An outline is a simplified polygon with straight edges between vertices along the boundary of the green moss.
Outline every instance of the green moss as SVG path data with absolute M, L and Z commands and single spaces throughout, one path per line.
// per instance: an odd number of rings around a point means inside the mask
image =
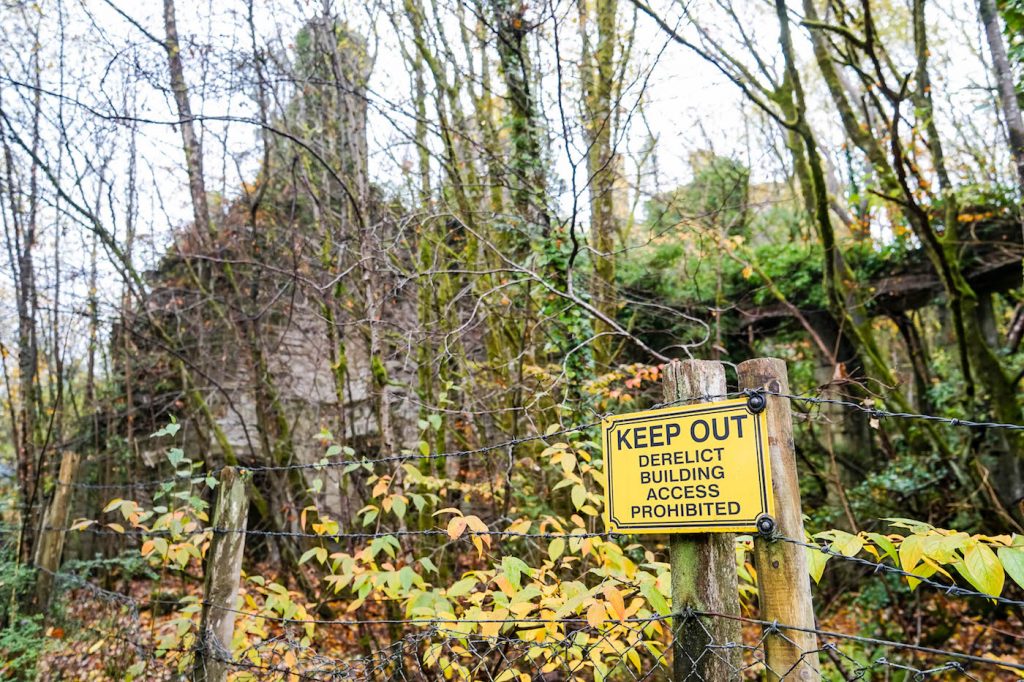
M 388 373 L 382 361 L 379 356 L 375 355 L 371 357 L 371 372 L 373 376 L 375 384 L 379 387 L 387 386 L 388 380 Z

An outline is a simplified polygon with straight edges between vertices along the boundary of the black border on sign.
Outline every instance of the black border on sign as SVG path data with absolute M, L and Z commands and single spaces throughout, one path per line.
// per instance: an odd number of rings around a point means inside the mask
M 609 418 L 609 427 L 605 429 L 603 435 L 605 440 L 604 459 L 607 470 L 608 489 L 606 499 L 608 519 L 614 526 L 614 532 L 621 532 L 636 529 L 649 529 L 696 528 L 700 529 L 719 528 L 751 527 L 756 525 L 756 520 L 763 514 L 769 513 L 767 488 L 764 473 L 765 472 L 762 430 L 763 412 L 755 414 L 748 409 L 745 402 L 735 402 L 731 404 L 712 404 L 696 408 L 684 408 L 667 412 L 656 417 L 646 416 L 637 417 Z M 754 417 L 756 444 L 757 473 L 761 505 L 760 510 L 750 519 L 716 522 L 709 521 L 632 523 L 627 525 L 621 524 L 615 516 L 613 487 L 614 481 L 610 443 L 610 435 L 612 430 L 621 424 L 646 421 L 668 419 L 679 416 L 694 416 L 735 410 L 742 410 Z

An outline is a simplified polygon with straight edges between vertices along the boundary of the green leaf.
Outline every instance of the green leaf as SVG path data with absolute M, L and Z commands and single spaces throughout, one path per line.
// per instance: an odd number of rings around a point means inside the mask
M 156 438 L 164 436 L 173 436 L 177 434 L 180 429 L 180 425 L 172 418 L 172 422 L 150 435 L 150 438 Z
M 406 566 L 399 570 L 398 575 L 403 592 L 408 592 L 412 585 L 413 581 L 416 577 L 415 573 L 410 566 Z
M 435 431 L 439 431 L 441 427 L 442 423 L 442 417 L 437 414 L 432 414 L 427 417 L 427 419 L 431 427 Z
M 392 499 L 392 510 L 396 516 L 400 519 L 404 518 L 407 508 L 406 502 L 400 497 L 397 496 Z
M 219 485 L 219 481 L 211 474 L 206 477 L 205 483 L 210 490 L 215 489 Z
M 1024 549 L 1017 547 L 1000 547 L 998 550 L 998 557 L 1001 562 L 1006 573 L 1015 582 L 1020 586 L 1024 588 Z
M 432 560 L 428 557 L 423 557 L 417 561 L 429 572 L 438 573 L 438 569 Z
M 448 588 L 445 593 L 447 597 L 454 598 L 464 596 L 467 594 L 477 585 L 478 581 L 475 577 L 469 577 L 458 581 Z
M 831 532 L 833 537 L 832 548 L 833 550 L 845 556 L 850 557 L 855 556 L 863 548 L 863 539 L 858 536 L 839 530 L 835 530 Z
M 953 563 L 959 559 L 958 551 L 963 552 L 972 541 L 966 533 L 957 533 L 947 536 L 938 534 L 925 536 L 922 547 L 927 557 L 941 564 Z
M 566 543 L 563 538 L 557 538 L 552 540 L 548 549 L 549 557 L 553 562 L 558 560 L 564 552 Z
M 965 576 L 979 591 L 992 596 L 997 596 L 1001 594 L 1005 579 L 1003 567 L 996 555 L 988 545 L 976 541 L 969 545 L 964 554 L 964 566 L 966 570 Z
M 125 679 L 130 682 L 141 676 L 145 672 L 146 666 L 146 661 L 135 662 L 132 666 L 131 665 L 125 673 Z
M 658 589 L 653 581 L 640 583 L 640 591 L 654 610 L 661 616 L 667 616 L 671 614 L 671 609 L 667 601 Z
M 430 454 L 430 449 L 428 441 L 421 440 L 418 445 L 419 451 L 424 457 Z
M 806 550 L 809 573 L 816 583 L 820 582 L 822 576 L 826 565 L 831 557 L 820 550 L 809 547 Z
M 325 456 L 330 457 L 338 455 L 342 453 L 342 448 L 338 445 L 332 445 L 325 451 Z
M 171 448 L 168 452 L 167 457 L 172 466 L 177 467 L 180 463 L 184 461 L 185 457 L 183 450 L 180 448 Z
M 516 557 L 504 556 L 501 563 L 503 572 L 511 583 L 517 590 L 521 588 L 521 576 L 524 574 L 528 576 L 532 574 L 532 569 L 524 562 Z
M 590 595 L 588 591 L 584 591 L 581 593 L 568 599 L 556 612 L 553 619 L 559 620 L 571 613 L 576 613 L 583 601 L 589 599 Z
M 395 548 L 399 545 L 395 540 L 394 536 L 388 535 L 377 538 L 371 542 L 370 547 L 371 554 L 374 558 L 382 549 L 393 560 L 396 556 Z
M 868 532 L 866 535 L 876 546 L 882 550 L 885 555 L 890 557 L 893 561 L 898 563 L 899 561 L 895 546 L 889 538 L 881 534 Z
M 535 587 L 527 587 L 514 594 L 510 600 L 509 604 L 515 604 L 528 602 L 542 595 L 541 591 Z
M 890 517 L 882 519 L 888 521 L 892 526 L 907 529 L 914 533 L 923 533 L 935 529 L 932 525 L 922 522 L 910 519 L 895 517 Z

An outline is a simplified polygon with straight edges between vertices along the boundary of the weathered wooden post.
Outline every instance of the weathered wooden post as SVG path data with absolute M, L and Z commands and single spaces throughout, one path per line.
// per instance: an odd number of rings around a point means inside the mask
M 51 600 L 55 574 L 59 570 L 65 537 L 65 529 L 68 523 L 73 482 L 79 465 L 80 457 L 77 452 L 65 451 L 62 455 L 57 484 L 51 502 L 44 515 L 43 525 L 35 551 L 34 564 L 39 570 L 36 580 L 36 589 L 34 607 L 36 611 L 41 612 L 47 609 Z
M 775 506 L 775 533 L 791 539 L 804 540 L 800 493 L 793 440 L 791 408 L 788 399 L 770 394 L 789 394 L 787 367 L 783 360 L 771 358 L 747 360 L 738 366 L 739 388 L 765 391 L 767 402 L 766 412 Z M 804 547 L 755 535 L 754 542 L 755 566 L 757 570 L 760 613 L 763 620 L 812 629 L 815 625 L 806 552 Z M 817 637 L 812 633 L 780 628 L 779 633 L 770 633 L 766 639 L 766 663 L 770 679 L 801 680 L 817 680 L 821 677 L 817 651 Z
M 213 520 L 214 534 L 207 554 L 203 604 L 196 657 L 192 678 L 193 682 L 225 682 L 228 675 L 242 561 L 245 542 L 249 501 L 247 489 L 248 475 L 228 465 L 220 472 L 218 493 Z
M 738 582 L 736 569 L 735 536 L 731 533 L 695 533 L 670 535 L 671 594 L 673 611 L 678 614 L 687 609 L 739 616 Z M 708 646 L 741 642 L 740 622 L 736 619 L 692 616 L 677 616 L 674 624 L 673 655 L 673 682 L 734 679 L 740 667 L 740 648 L 712 650 Z M 724 367 L 721 363 L 712 361 L 672 361 L 665 369 L 663 383 L 664 398 L 667 402 L 723 395 L 727 392 Z

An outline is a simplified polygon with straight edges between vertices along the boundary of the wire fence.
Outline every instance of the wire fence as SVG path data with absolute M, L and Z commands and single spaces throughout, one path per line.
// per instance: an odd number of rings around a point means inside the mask
M 632 536 L 620 533 L 594 533 L 586 532 L 564 533 L 504 531 L 466 531 L 457 538 L 452 539 L 447 530 L 441 529 L 383 531 L 370 533 L 323 533 L 287 532 L 207 527 L 184 534 L 193 537 L 200 534 L 238 534 L 250 537 L 280 537 L 312 539 L 330 543 L 354 539 L 367 540 L 407 537 L 447 537 L 449 544 L 463 543 L 479 536 L 539 541 L 544 540 L 581 540 L 595 538 L 614 539 L 626 539 Z M 936 590 L 947 596 L 980 599 L 1009 607 L 1024 608 L 1024 600 L 1010 598 L 967 588 L 954 582 L 943 583 L 882 561 L 873 561 L 865 557 L 848 555 L 836 550 L 831 543 L 815 543 L 788 537 L 775 533 L 770 536 L 771 541 L 789 543 L 865 569 L 872 575 L 890 575 L 911 580 L 922 586 Z M 49 527 L 44 525 L 44 530 L 71 533 L 81 533 L 131 537 L 147 537 L 165 535 L 170 531 L 147 531 L 136 529 L 121 531 L 104 528 Z M 353 624 L 359 621 L 324 621 L 312 620 L 308 622 L 320 624 Z M 0 526 L 0 533 L 12 534 L 21 531 L 16 526 Z
M 927 645 L 916 636 L 909 641 L 761 620 L 745 612 L 730 613 L 693 609 L 676 612 L 633 608 L 650 601 L 637 584 L 587 569 L 572 579 L 589 595 L 597 595 L 610 585 L 626 597 L 618 618 L 605 608 L 593 613 L 576 608 L 560 614 L 544 607 L 544 594 L 532 595 L 520 609 L 499 608 L 492 594 L 470 616 L 466 612 L 427 617 L 415 616 L 413 600 L 367 599 L 354 615 L 332 613 L 342 608 L 326 600 L 295 611 L 271 608 L 249 593 L 233 608 L 191 595 L 184 598 L 143 597 L 97 585 L 89 576 L 63 571 L 50 572 L 59 583 L 78 597 L 74 601 L 91 623 L 43 661 L 43 673 L 55 679 L 77 679 L 68 671 L 100 655 L 114 678 L 172 680 L 200 666 L 222 663 L 240 680 L 488 680 L 492 681 L 760 679 L 833 679 L 837 680 L 1008 679 L 1024 678 L 1024 634 L 1004 637 L 984 655 L 976 647 L 956 650 Z M 313 533 L 299 530 L 233 529 L 209 524 L 162 530 L 77 524 L 65 527 L 43 526 L 40 530 L 115 536 L 138 542 L 160 536 L 191 537 L 233 534 L 262 539 L 286 538 L 329 547 L 351 542 L 422 537 L 439 539 L 451 548 L 484 536 L 495 541 L 487 549 L 496 555 L 514 555 L 521 543 L 598 539 L 626 544 L 630 536 L 577 529 L 568 532 L 464 529 L 456 538 L 445 528 Z M 761 539 L 792 544 L 861 570 L 863 577 L 912 579 L 941 599 L 969 599 L 1008 610 L 1021 620 L 1024 600 L 970 589 L 952 579 L 946 582 L 908 572 L 895 563 L 845 554 L 830 543 L 783 536 L 775 532 Z M 395 463 L 413 460 L 458 458 L 500 452 L 512 457 L 517 446 L 579 435 L 602 423 L 598 420 L 546 433 L 519 437 L 478 448 L 438 453 L 398 453 L 374 458 L 334 457 L 317 462 L 244 467 L 254 474 Z M 789 401 L 859 410 L 874 419 L 917 420 L 962 428 L 1022 431 L 1024 426 L 884 410 L 844 400 L 768 392 Z M 196 629 L 202 609 L 231 613 L 242 636 L 229 648 L 212 648 Z M 117 490 L 155 488 L 219 476 L 221 468 L 126 484 L 70 483 L 75 490 Z M 770 668 L 768 652 L 774 645 L 799 648 L 797 663 L 784 671 Z M 662 403 L 654 407 L 752 395 L 750 390 Z M 21 526 L 0 526 L 0 536 L 21 533 Z M 809 648 L 797 633 L 813 634 L 817 645 Z M 178 613 L 179 618 L 156 618 L 166 612 Z
M 766 674 L 779 679 L 809 679 L 793 669 L 775 670 L 768 665 L 766 651 L 773 644 L 801 646 L 792 633 L 809 632 L 817 638 L 816 648 L 801 650 L 800 665 L 811 665 L 825 679 L 850 680 L 873 679 L 1013 679 L 1024 674 L 1024 664 L 1011 659 L 977 655 L 887 639 L 770 622 L 743 615 L 691 610 L 676 614 L 594 620 L 585 618 L 423 619 L 312 619 L 317 625 L 368 633 L 374 641 L 361 647 L 370 653 L 339 656 L 326 654 L 313 647 L 303 631 L 309 620 L 276 617 L 274 630 L 231 653 L 223 649 L 204 659 L 199 647 L 162 647 L 147 635 L 140 614 L 154 607 L 128 595 L 103 589 L 74 574 L 53 574 L 87 600 L 115 610 L 120 616 L 107 618 L 104 626 L 90 630 L 89 648 L 101 642 L 106 656 L 114 645 L 128 655 L 122 663 L 140 674 L 139 679 L 173 679 L 176 669 L 189 670 L 211 659 L 229 667 L 241 679 L 276 680 L 426 680 L 454 679 L 495 681 L 603 679 L 616 680 L 651 680 L 760 679 Z M 733 639 L 717 638 L 717 621 L 737 623 L 739 636 Z M 240 621 L 270 619 L 264 615 L 233 608 Z M 698 654 L 693 654 L 694 631 L 702 638 Z M 84 653 L 62 655 L 80 663 Z M 481 632 L 481 626 L 491 625 L 492 633 Z M 57 666 L 60 656 L 50 660 Z
M 462 458 L 499 452 L 511 455 L 515 448 L 521 445 L 572 436 L 601 426 L 601 418 L 592 421 L 558 429 L 548 433 L 523 436 L 476 448 L 433 453 L 403 452 L 375 457 L 329 456 L 318 461 L 275 465 L 255 465 L 239 467 L 254 474 L 260 474 L 315 470 L 354 466 L 365 466 L 412 461 Z M 870 405 L 846 400 L 784 393 L 775 391 L 745 389 L 718 394 L 706 395 L 658 403 L 649 409 L 657 409 L 685 404 L 751 396 L 757 394 L 782 398 L 792 402 L 810 405 L 832 405 L 860 412 L 878 420 L 889 419 L 919 421 L 972 429 L 1024 431 L 1024 425 L 886 410 Z M 118 483 L 101 483 L 75 482 L 70 484 L 73 488 L 87 490 L 118 490 L 155 488 L 180 482 L 180 475 L 147 480 Z M 190 471 L 188 475 L 192 480 L 199 482 L 218 475 L 223 466 L 204 471 Z

